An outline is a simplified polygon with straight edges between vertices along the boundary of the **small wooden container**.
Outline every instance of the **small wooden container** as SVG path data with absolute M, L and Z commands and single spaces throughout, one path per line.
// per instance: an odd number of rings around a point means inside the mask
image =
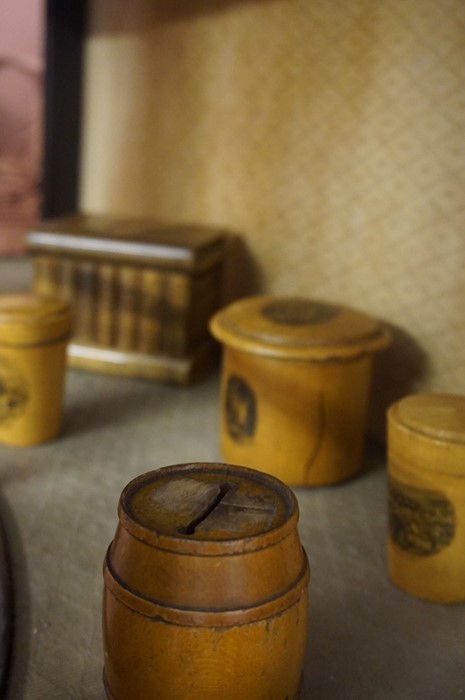
M 393 582 L 403 590 L 419 598 L 441 603 L 465 602 L 465 397 L 445 394 L 417 394 L 409 396 L 394 404 L 388 410 L 389 531 L 388 546 L 388 571 Z
M 75 315 L 73 338 L 69 348 L 69 362 L 73 367 L 122 375 L 129 375 L 184 383 L 193 379 L 211 364 L 215 348 L 208 333 L 208 319 L 221 303 L 225 235 L 217 230 L 191 226 L 162 226 L 153 221 L 139 220 L 119 220 L 101 216 L 74 215 L 45 222 L 27 236 L 28 249 L 34 260 L 34 290 L 42 294 L 55 294 L 72 303 Z
M 71 327 L 71 315 L 69 305 L 60 300 L 29 294 L 6 294 L 0 296 L 0 442 L 17 446 L 37 444 L 54 438 L 60 430 L 62 414 L 62 399 L 65 369 L 66 347 Z
M 284 484 L 260 472 L 221 464 L 188 464 L 168 467 L 141 476 L 128 484 L 120 498 L 118 527 L 104 564 L 103 632 L 105 657 L 104 677 L 107 696 L 113 700 L 200 700 L 236 700 L 241 697 L 251 700 L 292 700 L 297 697 L 301 681 L 307 626 L 307 595 L 309 568 L 297 531 L 298 507 L 294 495 Z
M 221 392 L 221 456 L 229 462 L 264 470 L 293 486 L 310 486 L 336 483 L 351 477 L 360 470 L 365 433 L 373 353 L 388 345 L 389 335 L 377 320 L 349 308 L 306 299 L 259 296 L 235 302 L 216 314 L 210 323 L 211 333 L 224 344 Z

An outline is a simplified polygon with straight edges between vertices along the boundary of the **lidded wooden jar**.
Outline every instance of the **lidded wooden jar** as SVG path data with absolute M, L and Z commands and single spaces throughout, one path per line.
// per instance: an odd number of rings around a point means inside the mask
M 388 412 L 389 531 L 388 546 L 388 571 L 393 582 L 407 592 L 417 597 L 436 602 L 449 603 L 465 601 L 465 396 L 446 394 L 416 394 L 407 397 L 391 406 Z
M 221 390 L 221 455 L 226 461 L 264 470 L 293 486 L 320 485 L 339 482 L 356 474 L 360 469 L 366 426 L 373 353 L 389 344 L 389 334 L 378 321 L 365 314 L 350 308 L 302 298 L 256 296 L 235 302 L 216 314 L 210 322 L 211 333 L 224 344 Z
M 68 304 L 55 298 L 38 296 L 33 294 L 0 294 L 0 442 L 16 446 L 37 444 L 53 438 L 60 431 L 62 415 L 62 399 L 66 359 L 66 347 L 71 327 L 71 312 Z
M 212 700 L 280 700 L 297 698 L 301 679 L 307 628 L 307 596 L 309 566 L 297 532 L 298 506 L 293 493 L 278 480 L 257 471 L 228 465 L 207 463 L 178 465 L 147 473 L 130 482 L 124 490 L 119 503 L 119 523 L 104 564 L 103 630 L 105 657 L 104 677 L 107 696 L 113 700 L 198 700 L 203 697 Z

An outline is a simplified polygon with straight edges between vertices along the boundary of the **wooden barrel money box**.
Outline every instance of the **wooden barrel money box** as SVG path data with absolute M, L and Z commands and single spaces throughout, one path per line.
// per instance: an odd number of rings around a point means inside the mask
M 389 334 L 378 321 L 365 314 L 350 308 L 307 299 L 263 296 L 239 300 L 216 314 L 209 323 L 212 334 L 223 343 L 223 365 L 221 387 L 221 453 L 225 461 L 265 470 L 290 485 L 299 486 L 331 484 L 351 477 L 360 470 L 365 436 L 373 353 L 389 344 Z
M 0 294 L 0 442 L 17 446 L 38 444 L 57 436 L 61 426 L 62 412 L 62 399 L 65 371 L 66 347 L 71 327 L 71 313 L 68 304 L 55 298 L 43 297 L 32 294 Z
M 388 548 L 388 571 L 393 582 L 405 591 L 417 597 L 435 602 L 448 603 L 465 601 L 465 396 L 444 394 L 415 394 L 407 397 L 392 405 L 388 412 L 389 529 Z
M 142 475 L 127 485 L 119 502 L 119 523 L 104 564 L 103 638 L 105 655 L 104 678 L 107 696 L 113 700 L 198 700 L 203 697 L 212 700 L 280 700 L 296 698 L 300 688 L 307 628 L 307 598 L 309 566 L 297 532 L 298 508 L 294 495 L 283 483 L 258 471 L 222 464 L 199 463 L 168 467 Z

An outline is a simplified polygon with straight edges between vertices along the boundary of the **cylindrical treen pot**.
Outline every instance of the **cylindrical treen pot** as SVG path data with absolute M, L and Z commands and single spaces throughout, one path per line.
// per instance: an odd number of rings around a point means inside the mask
M 440 603 L 465 602 L 465 396 L 432 393 L 410 395 L 392 405 L 388 412 L 389 533 L 387 558 L 390 578 L 398 587 L 419 598 Z
M 298 508 L 294 495 L 283 483 L 258 471 L 224 464 L 194 463 L 163 468 L 140 476 L 126 486 L 119 502 L 119 524 L 104 563 L 103 633 L 105 658 L 104 679 L 107 696 L 113 700 L 237 700 L 240 696 L 252 700 L 292 700 L 298 696 L 301 680 L 307 629 L 307 599 L 309 567 L 297 530 Z
M 210 326 L 212 334 L 223 343 L 223 362 L 221 386 L 221 418 L 220 437 L 222 458 L 229 462 L 264 470 L 293 486 L 315 486 L 336 483 L 354 476 L 361 468 L 372 372 L 373 353 L 389 344 L 389 333 L 378 321 L 356 310 L 319 301 L 297 298 L 258 296 L 234 302 L 213 317 Z
M 67 303 L 51 297 L 43 297 L 33 294 L 0 294 L 0 442 L 14 446 L 34 445 L 54 438 L 61 428 L 63 391 L 66 360 L 66 349 L 71 327 L 71 312 Z

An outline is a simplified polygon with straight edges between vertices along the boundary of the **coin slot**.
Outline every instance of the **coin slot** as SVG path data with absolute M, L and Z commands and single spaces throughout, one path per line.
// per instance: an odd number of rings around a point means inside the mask
M 219 486 L 219 491 L 199 514 L 194 518 L 185 526 L 178 528 L 178 533 L 185 535 L 193 535 L 200 524 L 206 520 L 220 504 L 228 492 L 231 488 L 230 483 L 224 483 Z

